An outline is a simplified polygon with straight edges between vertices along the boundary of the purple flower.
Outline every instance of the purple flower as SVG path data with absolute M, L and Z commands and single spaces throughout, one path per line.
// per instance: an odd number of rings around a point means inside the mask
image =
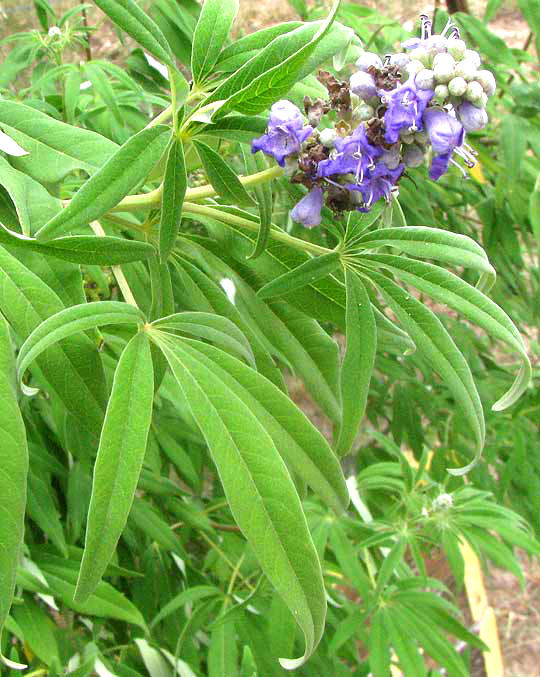
M 451 150 L 446 153 L 440 154 L 433 157 L 429 170 L 429 178 L 436 181 L 447 171 L 451 160 L 452 152 Z
M 466 131 L 475 131 L 484 128 L 488 121 L 488 116 L 486 110 L 483 108 L 478 108 L 468 101 L 464 101 L 457 109 L 458 116 Z
M 365 125 L 362 124 L 357 127 L 350 136 L 337 139 L 335 143 L 335 147 L 338 152 L 336 156 L 327 160 L 320 162 L 318 168 L 318 177 L 327 177 L 336 174 L 354 174 L 357 183 L 362 182 L 364 175 L 373 164 L 375 159 L 382 153 L 382 149 L 372 145 L 367 138 Z
M 452 154 L 463 145 L 465 132 L 462 125 L 455 117 L 444 111 L 439 109 L 427 109 L 424 114 L 424 122 L 431 145 L 435 155 L 430 166 L 429 175 L 431 179 L 436 180 L 446 172 L 451 161 Z
M 285 100 L 280 100 L 271 107 L 267 133 L 259 138 L 252 141 L 252 153 L 261 150 L 268 155 L 273 156 L 280 166 L 284 166 L 286 157 L 299 151 L 302 143 L 314 130 L 309 126 L 304 126 L 303 118 L 299 108 L 289 101 Z
M 425 111 L 423 118 L 427 133 L 431 143 L 434 152 L 438 154 L 453 151 L 455 147 L 459 146 L 463 143 L 464 135 L 464 130 L 462 124 L 453 116 L 443 110 L 431 108 Z
M 421 130 L 423 113 L 434 94 L 433 90 L 423 90 L 418 88 L 415 83 L 415 74 L 412 74 L 407 81 L 390 91 L 379 90 L 382 102 L 388 106 L 384 117 L 386 130 L 384 139 L 389 143 L 398 142 L 400 130 L 404 129 Z
M 391 191 L 402 174 L 405 168 L 403 164 L 394 169 L 389 169 L 383 161 L 379 161 L 374 168 L 364 179 L 360 184 L 347 184 L 347 188 L 352 191 L 358 191 L 362 194 L 363 205 L 356 208 L 360 211 L 367 212 L 373 204 L 382 197 L 389 202 Z
M 301 199 L 294 207 L 290 213 L 293 220 L 299 222 L 305 227 L 309 228 L 320 225 L 321 220 L 321 211 L 323 203 L 323 193 L 321 188 L 316 184 L 306 196 Z

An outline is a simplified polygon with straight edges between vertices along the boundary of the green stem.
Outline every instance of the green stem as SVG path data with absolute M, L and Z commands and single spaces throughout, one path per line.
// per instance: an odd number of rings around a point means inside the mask
M 176 134 L 178 123 L 177 95 L 176 82 L 173 71 L 169 66 L 168 71 L 171 90 L 171 96 L 172 116 L 173 132 Z
M 166 108 L 159 114 L 148 123 L 145 128 L 150 128 L 164 123 L 168 121 L 174 115 L 173 110 L 173 106 L 172 104 Z
M 128 211 L 145 208 L 151 208 L 160 204 L 162 195 L 163 188 L 161 184 L 159 187 L 147 193 L 127 196 L 109 211 L 111 212 L 124 211 Z M 283 169 L 278 166 L 249 175 L 239 177 L 240 182 L 245 186 L 249 187 L 261 183 L 266 182 L 279 177 L 283 174 Z M 216 191 L 210 184 L 202 186 L 187 189 L 185 196 L 186 201 L 200 200 L 218 195 Z M 64 206 L 68 205 L 70 200 L 63 201 Z
M 253 221 L 207 206 L 184 202 L 182 212 L 186 214 L 193 214 L 210 217 L 228 225 L 237 226 L 257 233 L 259 230 L 259 225 Z M 298 238 L 293 237 L 274 227 L 270 232 L 270 237 L 300 251 L 313 253 L 317 255 L 329 254 L 332 250 Z
M 238 177 L 241 183 L 246 187 L 252 186 L 269 181 L 275 178 L 282 176 L 284 171 L 281 167 L 277 166 L 250 175 Z M 193 188 L 188 188 L 185 195 L 185 200 L 190 201 L 195 201 L 210 197 L 217 195 L 216 191 L 210 184 Z

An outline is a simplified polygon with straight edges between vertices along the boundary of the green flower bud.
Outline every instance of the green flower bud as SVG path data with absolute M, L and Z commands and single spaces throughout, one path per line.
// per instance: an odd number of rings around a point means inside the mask
M 464 78 L 460 77 L 455 77 L 448 83 L 448 88 L 451 95 L 457 97 L 462 96 L 465 92 L 467 88 L 467 83 Z
M 496 88 L 496 81 L 494 75 L 490 71 L 486 70 L 478 70 L 476 74 L 475 80 L 480 83 L 488 97 L 494 95 Z
M 467 48 L 466 44 L 463 40 L 456 38 L 452 38 L 448 40 L 447 47 L 448 52 L 457 60 L 461 60 Z
M 413 59 L 406 65 L 405 70 L 408 76 L 419 73 L 420 71 L 425 69 L 424 64 L 420 61 L 416 59 Z
M 468 82 L 474 80 L 477 72 L 477 68 L 474 62 L 470 60 L 464 59 L 456 64 L 455 71 L 455 77 L 461 77 Z
M 434 91 L 434 95 L 433 102 L 443 105 L 449 96 L 449 90 L 447 86 L 443 84 L 440 84 L 435 87 Z
M 354 111 L 354 116 L 358 118 L 359 120 L 364 121 L 370 120 L 374 116 L 375 110 L 372 106 L 363 103 L 358 106 Z
M 434 67 L 433 71 L 435 80 L 438 84 L 443 84 L 447 83 L 454 78 L 455 72 L 454 66 L 447 63 L 441 63 Z
M 426 67 L 429 63 L 429 55 L 425 49 L 421 47 L 417 47 L 411 51 L 409 55 L 411 60 L 411 61 L 416 60 L 420 61 Z
M 471 61 L 474 63 L 477 69 L 481 66 L 481 60 L 480 55 L 476 51 L 469 49 L 467 49 L 464 54 L 464 59 Z
M 471 81 L 467 86 L 465 94 L 465 98 L 472 103 L 478 104 L 481 100 L 484 93 L 483 89 L 479 82 L 475 81 Z

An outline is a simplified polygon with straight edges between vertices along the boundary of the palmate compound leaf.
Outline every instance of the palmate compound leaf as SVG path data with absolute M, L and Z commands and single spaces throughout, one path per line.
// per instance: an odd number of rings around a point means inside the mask
M 463 468 L 447 470 L 452 474 L 457 475 L 465 474 L 477 463 L 483 448 L 485 439 L 485 425 L 482 406 L 470 369 L 465 359 L 440 321 L 432 311 L 392 281 L 380 273 L 370 268 L 362 268 L 362 275 L 376 285 L 401 324 L 409 334 L 426 360 L 443 379 L 445 384 L 451 391 L 474 435 L 476 452 L 473 461 Z
M 219 473 L 232 514 L 252 547 L 264 572 L 286 603 L 303 632 L 305 639 L 305 654 L 299 659 L 279 659 L 284 668 L 293 669 L 303 664 L 314 651 L 322 636 L 326 611 L 326 599 L 319 560 L 310 535 L 300 501 L 289 473 L 267 429 L 267 422 L 261 424 L 264 406 L 256 413 L 252 410 L 256 401 L 247 388 L 238 385 L 222 365 L 238 370 L 240 385 L 246 376 L 242 371 L 249 368 L 222 352 L 191 340 L 172 339 L 150 329 L 152 338 L 165 354 L 174 375 L 208 444 Z M 276 402 L 283 396 L 269 384 Z M 267 381 L 261 377 L 260 386 Z
M 148 337 L 145 332 L 140 332 L 131 339 L 122 353 L 116 369 L 111 393 L 102 430 L 98 452 L 94 468 L 93 484 L 87 524 L 85 547 L 74 597 L 75 601 L 84 602 L 96 588 L 114 552 L 116 545 L 125 526 L 133 500 L 146 449 L 147 436 L 151 421 L 154 390 L 152 359 Z
M 0 420 L 0 511 L 1 516 L 0 522 L 0 633 L 9 612 L 15 587 L 15 580 L 24 533 L 24 519 L 26 500 L 26 482 L 28 467 L 28 453 L 24 423 L 17 402 L 15 386 L 15 363 L 8 324 L 0 312 L 0 405 L 3 411 Z

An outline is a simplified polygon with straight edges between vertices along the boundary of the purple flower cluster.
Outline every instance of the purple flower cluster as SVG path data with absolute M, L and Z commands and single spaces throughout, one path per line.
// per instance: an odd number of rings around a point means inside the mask
M 368 211 L 380 198 L 389 201 L 406 169 L 420 166 L 430 156 L 429 178 L 437 181 L 453 163 L 466 175 L 458 159 L 470 167 L 474 165 L 474 154 L 465 141 L 466 133 L 480 129 L 487 124 L 486 101 L 495 92 L 495 80 L 490 71 L 480 69 L 480 57 L 460 39 L 458 30 L 450 21 L 441 35 L 432 35 L 430 19 L 422 15 L 422 36 L 402 43 L 404 51 L 381 59 L 375 53 L 364 52 L 356 63 L 358 70 L 351 75 L 348 83 L 339 81 L 329 73 L 321 72 L 317 76 L 329 93 L 329 101 L 305 99 L 304 106 L 309 125 L 305 125 L 302 113 L 292 102 L 280 100 L 271 107 L 267 133 L 252 142 L 252 152 L 262 151 L 273 158 L 289 173 L 292 182 L 304 185 L 309 190 L 291 211 L 292 219 L 308 227 L 320 225 L 323 203 L 337 213 L 348 210 Z M 337 122 L 326 124 L 326 114 L 333 112 Z

